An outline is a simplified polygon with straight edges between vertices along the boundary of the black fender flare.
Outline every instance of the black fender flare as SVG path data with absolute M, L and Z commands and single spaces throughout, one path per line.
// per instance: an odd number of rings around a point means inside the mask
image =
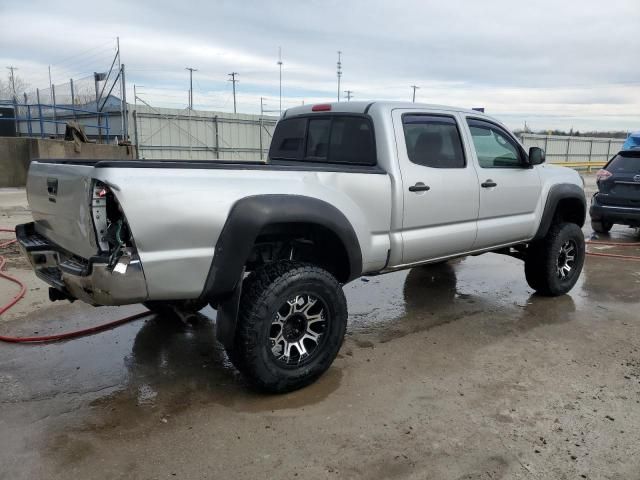
M 583 188 L 573 184 L 564 183 L 555 185 L 550 188 L 537 232 L 533 240 L 538 240 L 544 238 L 552 225 L 557 208 L 561 200 L 568 199 L 577 199 L 582 205 L 582 209 L 581 220 L 578 226 L 583 227 L 586 216 L 586 201 Z
M 214 255 L 201 297 L 218 304 L 217 329 L 218 339 L 228 348 L 232 348 L 238 311 L 245 265 L 257 237 L 262 229 L 269 224 L 310 223 L 322 226 L 335 233 L 345 247 L 349 262 L 349 273 L 347 281 L 360 277 L 362 272 L 362 254 L 357 236 L 351 224 L 342 212 L 332 205 L 316 198 L 299 195 L 266 194 L 246 197 L 238 201 L 231 210 L 216 244 Z

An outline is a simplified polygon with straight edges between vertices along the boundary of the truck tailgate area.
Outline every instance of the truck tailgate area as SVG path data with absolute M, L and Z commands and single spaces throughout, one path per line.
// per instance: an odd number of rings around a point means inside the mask
M 87 259 L 99 252 L 92 220 L 91 205 L 91 189 L 93 165 L 32 162 L 27 183 L 27 194 L 35 225 L 35 231 L 69 252 Z

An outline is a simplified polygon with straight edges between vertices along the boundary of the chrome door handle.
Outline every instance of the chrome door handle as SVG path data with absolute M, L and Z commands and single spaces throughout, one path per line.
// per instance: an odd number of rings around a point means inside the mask
M 417 182 L 415 185 L 409 187 L 409 191 L 412 192 L 419 192 L 426 191 L 430 190 L 430 187 L 421 182 Z

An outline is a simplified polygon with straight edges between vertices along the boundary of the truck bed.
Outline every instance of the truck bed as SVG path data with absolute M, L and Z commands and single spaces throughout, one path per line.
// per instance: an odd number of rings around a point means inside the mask
M 173 169 L 216 169 L 253 170 L 308 171 L 340 172 L 384 174 L 387 172 L 378 166 L 364 166 L 349 164 L 338 165 L 318 162 L 280 161 L 265 162 L 257 161 L 219 160 L 215 159 L 209 160 L 190 161 L 163 159 L 157 160 L 107 160 L 85 159 L 37 159 L 38 163 L 69 165 L 80 165 L 91 166 L 95 168 L 150 168 Z

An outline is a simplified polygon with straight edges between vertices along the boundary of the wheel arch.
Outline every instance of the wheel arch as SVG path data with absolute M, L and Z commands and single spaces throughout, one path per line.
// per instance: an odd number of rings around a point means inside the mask
M 560 184 L 552 186 L 549 191 L 538 229 L 533 240 L 538 240 L 545 237 L 554 222 L 560 221 L 574 223 L 583 228 L 586 217 L 586 201 L 583 189 L 574 184 Z
M 362 272 L 362 253 L 358 238 L 353 227 L 344 214 L 331 204 L 315 198 L 299 195 L 285 195 L 276 194 L 249 196 L 240 200 L 232 207 L 216 244 L 214 255 L 201 297 L 219 301 L 231 296 L 242 278 L 245 267 L 256 241 L 261 234 L 272 228 L 282 233 L 289 227 L 304 228 L 312 226 L 335 240 L 334 247 L 339 246 L 338 255 L 343 255 L 347 265 L 341 265 L 339 270 L 333 272 L 341 282 L 345 283 L 359 277 Z

